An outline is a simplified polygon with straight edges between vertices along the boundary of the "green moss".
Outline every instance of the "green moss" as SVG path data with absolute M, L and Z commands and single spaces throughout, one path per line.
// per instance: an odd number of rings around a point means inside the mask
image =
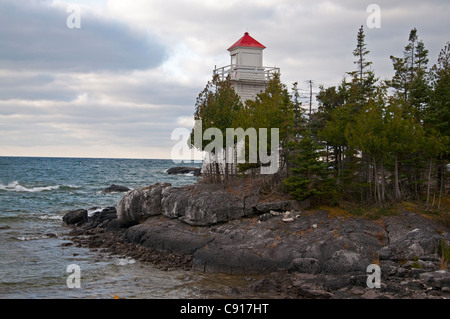
M 411 264 L 411 268 L 421 269 L 423 268 L 419 261 L 418 257 L 416 255 L 413 260 L 415 261 Z

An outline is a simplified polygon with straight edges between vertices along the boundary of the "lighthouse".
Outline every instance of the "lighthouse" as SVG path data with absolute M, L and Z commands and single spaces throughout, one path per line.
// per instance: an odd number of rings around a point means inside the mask
M 263 66 L 263 51 L 266 47 L 249 35 L 246 31 L 243 36 L 231 46 L 227 49 L 230 53 L 230 64 L 223 67 L 214 69 L 213 74 L 218 75 L 220 80 L 224 80 L 229 75 L 234 89 L 244 103 L 247 100 L 254 100 L 258 94 L 264 92 L 269 81 L 274 74 L 280 72 L 279 68 L 273 67 L 267 67 Z

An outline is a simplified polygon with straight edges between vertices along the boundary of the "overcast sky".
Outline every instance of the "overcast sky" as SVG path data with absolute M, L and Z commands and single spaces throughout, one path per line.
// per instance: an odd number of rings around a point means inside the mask
M 322 84 L 326 86 L 337 85 L 348 71 L 354 70 L 352 51 L 355 47 L 358 29 L 364 24 L 367 45 L 375 74 L 383 80 L 394 75 L 389 55 L 402 56 L 410 30 L 415 27 L 429 52 L 430 66 L 435 63 L 439 52 L 450 39 L 450 0 L 423 1 L 415 0 L 386 1 L 343 0 L 339 1 L 299 0 L 96 0 L 0 0 L 0 156 L 43 156 L 129 158 L 170 158 L 172 146 L 178 142 L 170 140 L 172 131 L 179 127 L 191 128 L 196 97 L 211 78 L 214 66 L 227 66 L 230 61 L 228 48 L 246 32 L 267 47 L 264 52 L 264 65 L 281 67 L 281 81 L 290 87 L 296 80 L 305 94 L 308 88 L 307 80 L 314 80 L 314 92 Z M 373 12 L 367 12 L 368 4 L 377 4 L 380 9 L 380 27 L 369 28 L 367 19 L 373 22 Z M 80 9 L 78 17 L 71 4 Z

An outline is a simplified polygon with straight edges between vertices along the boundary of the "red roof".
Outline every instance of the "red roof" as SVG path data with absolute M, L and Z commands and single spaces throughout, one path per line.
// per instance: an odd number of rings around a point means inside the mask
M 250 36 L 248 32 L 245 32 L 244 36 L 239 39 L 236 43 L 231 46 L 228 50 L 230 50 L 236 47 L 245 47 L 262 48 L 266 48 L 265 46 L 260 43 Z

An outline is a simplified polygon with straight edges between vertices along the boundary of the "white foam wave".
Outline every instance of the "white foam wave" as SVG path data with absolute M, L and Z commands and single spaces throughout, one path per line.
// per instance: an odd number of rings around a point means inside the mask
M 10 191 L 21 192 L 38 192 L 55 190 L 60 188 L 62 186 L 58 185 L 54 186 L 33 187 L 27 187 L 20 185 L 18 181 L 13 181 L 15 182 L 12 182 L 7 185 L 0 184 L 0 190 Z
M 125 266 L 129 264 L 133 264 L 137 262 L 133 259 L 129 257 L 125 257 L 127 258 L 118 258 L 120 259 L 116 260 L 116 263 L 115 264 L 119 266 Z
M 38 217 L 40 218 L 38 219 L 43 219 L 58 220 L 62 220 L 63 216 L 57 215 L 43 215 Z
M 50 237 L 46 235 L 42 235 L 40 236 L 20 236 L 15 238 L 19 240 L 22 241 L 38 240 L 51 238 Z
M 92 207 L 87 210 L 88 214 L 88 217 L 92 217 L 95 213 L 103 211 L 103 209 L 106 207 Z

